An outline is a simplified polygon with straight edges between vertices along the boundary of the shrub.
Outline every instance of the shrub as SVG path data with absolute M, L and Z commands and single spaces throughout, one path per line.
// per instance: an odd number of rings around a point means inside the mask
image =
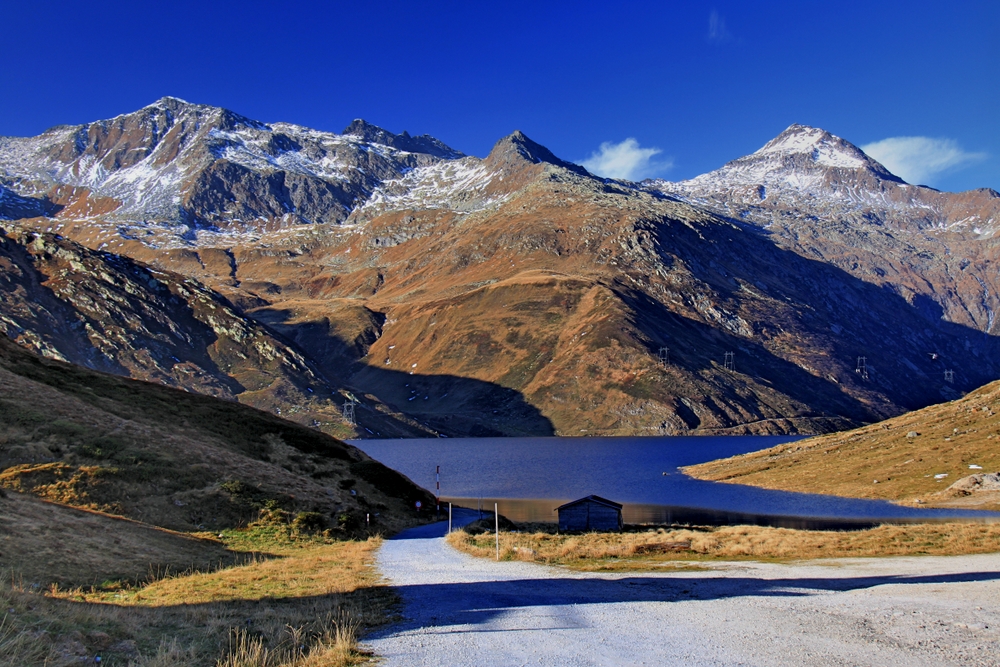
M 291 524 L 293 529 L 298 532 L 318 532 L 324 530 L 327 526 L 327 521 L 325 516 L 321 512 L 304 511 L 296 514 Z

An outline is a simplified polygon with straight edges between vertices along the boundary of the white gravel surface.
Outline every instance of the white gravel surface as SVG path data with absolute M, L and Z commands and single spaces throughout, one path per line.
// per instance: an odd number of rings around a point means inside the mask
M 365 642 L 389 667 L 425 665 L 680 665 L 697 667 L 711 665 L 862 665 L 883 666 L 1000 665 L 1000 555 L 825 560 L 798 564 L 726 563 L 713 565 L 711 571 L 615 574 L 578 573 L 532 563 L 500 562 L 470 557 L 447 546 L 443 539 L 445 523 L 414 529 L 386 542 L 378 556 L 378 567 L 404 599 L 404 621 L 367 637 Z

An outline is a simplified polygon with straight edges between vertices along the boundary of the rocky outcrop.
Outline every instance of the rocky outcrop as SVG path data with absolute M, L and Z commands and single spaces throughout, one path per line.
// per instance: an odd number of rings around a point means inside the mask
M 464 157 L 462 153 L 453 149 L 437 139 L 428 135 L 410 136 L 408 132 L 404 131 L 400 134 L 394 134 L 361 119 L 356 119 L 341 132 L 342 135 L 357 137 L 366 143 L 387 146 L 412 153 L 432 155 L 444 159 L 456 159 Z
M 963 478 L 954 483 L 945 490 L 945 494 L 950 493 L 956 495 L 970 495 L 979 492 L 1000 492 L 1000 473 L 977 473 Z
M 334 387 L 312 370 L 304 357 L 211 290 L 193 280 L 168 272 L 155 270 L 121 256 L 91 250 L 54 235 L 25 233 L 0 236 L 0 295 L 4 304 L 0 316 L 0 328 L 8 337 L 46 356 L 105 371 L 229 399 L 237 399 L 292 418 L 308 416 L 308 423 L 325 415 L 325 420 L 339 420 L 339 404 L 333 403 Z
M 487 166 L 498 170 L 509 169 L 517 169 L 525 162 L 531 164 L 548 163 L 584 176 L 590 176 L 584 167 L 560 159 L 545 147 L 533 141 L 519 130 L 499 140 L 494 146 L 485 160 Z

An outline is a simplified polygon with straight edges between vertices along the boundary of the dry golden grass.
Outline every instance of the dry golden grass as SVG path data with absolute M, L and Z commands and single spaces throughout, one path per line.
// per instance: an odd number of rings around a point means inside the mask
M 924 504 L 930 506 L 1000 510 L 1000 494 L 987 492 L 966 495 L 944 492 L 953 482 L 976 472 L 994 472 L 1000 470 L 1000 383 L 992 383 L 956 401 L 933 406 L 878 423 L 849 431 L 819 436 L 744 455 L 687 467 L 683 471 L 696 478 L 777 489 Z M 971 464 L 982 469 L 970 469 Z
M 16 580 L 0 590 L 0 605 L 9 612 L 0 627 L 0 667 L 59 667 L 102 656 L 102 664 L 139 667 L 328 667 L 355 664 L 369 659 L 357 649 L 357 633 L 385 622 L 396 600 L 388 588 L 381 585 L 372 560 L 381 540 L 335 542 L 320 535 L 291 537 L 285 526 L 255 526 L 250 537 L 229 530 L 223 541 L 253 543 L 270 553 L 237 566 L 164 578 L 134 587 L 63 590 L 54 586 L 47 590 Z
M 290 629 L 283 642 L 272 648 L 267 647 L 262 638 L 252 636 L 242 629 L 234 633 L 227 655 L 217 663 L 217 667 L 332 667 L 342 665 L 358 664 L 362 657 L 357 652 L 356 625 L 348 620 L 334 624 L 312 642 L 298 629 Z
M 545 532 L 516 533 L 502 532 L 500 536 L 500 558 L 506 560 L 522 560 L 561 565 L 580 570 L 624 569 L 629 570 L 658 569 L 683 561 L 742 560 L 791 560 L 828 558 L 991 553 L 1000 551 L 1000 524 L 948 523 L 943 524 L 883 525 L 872 529 L 856 531 L 812 531 L 754 526 L 734 526 L 700 529 L 651 529 L 643 532 L 595 533 L 568 535 Z M 449 544 L 471 555 L 495 558 L 495 538 L 493 534 L 472 535 L 457 530 L 447 537 Z

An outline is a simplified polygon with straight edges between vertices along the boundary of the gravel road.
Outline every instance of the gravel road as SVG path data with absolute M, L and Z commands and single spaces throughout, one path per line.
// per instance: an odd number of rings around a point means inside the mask
M 404 599 L 404 621 L 367 637 L 365 643 L 390 666 L 617 665 L 742 665 L 771 666 L 862 665 L 885 666 L 1000 665 L 1000 555 L 829 560 L 795 564 L 733 562 L 714 564 L 709 571 L 619 574 L 578 573 L 531 563 L 490 561 L 467 556 L 444 544 L 445 523 L 410 530 L 385 543 L 378 557 L 378 567 Z

